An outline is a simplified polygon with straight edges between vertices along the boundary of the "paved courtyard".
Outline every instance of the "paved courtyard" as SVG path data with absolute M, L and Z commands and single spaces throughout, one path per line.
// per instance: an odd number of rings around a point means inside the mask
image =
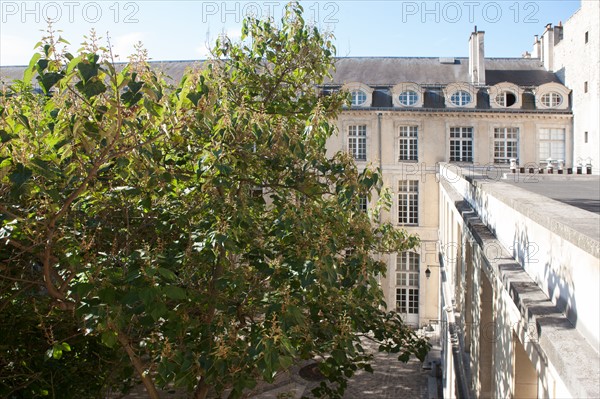
M 373 366 L 374 373 L 362 372 L 357 373 L 350 382 L 343 398 L 347 399 L 401 399 L 405 398 L 416 399 L 433 399 L 438 398 L 438 383 L 435 364 L 430 370 L 427 365 L 439 358 L 439 349 L 433 348 L 424 364 L 417 359 L 412 359 L 407 363 L 397 362 L 397 355 L 380 353 L 375 353 L 375 359 Z M 278 377 L 274 384 L 268 385 L 259 385 L 254 391 L 247 394 L 246 398 L 261 399 L 298 399 L 303 396 L 312 397 L 310 391 L 320 383 L 316 381 L 309 381 L 299 376 L 299 370 L 309 362 L 294 366 Z M 188 397 L 180 392 L 171 391 L 160 394 L 163 399 L 182 399 Z M 128 399 L 139 399 L 147 397 L 142 386 L 124 398 Z M 375 352 L 377 347 L 366 341 L 364 346 Z

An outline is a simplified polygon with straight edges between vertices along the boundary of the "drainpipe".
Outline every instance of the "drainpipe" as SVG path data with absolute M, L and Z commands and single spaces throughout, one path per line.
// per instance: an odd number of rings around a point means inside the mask
M 377 114 L 378 120 L 377 118 L 378 142 L 378 148 L 379 168 L 382 173 L 383 172 L 382 153 L 382 124 L 381 120 L 382 114 L 383 113 L 379 112 Z M 382 222 L 382 217 L 380 212 L 379 219 L 379 224 L 383 223 Z M 383 180 L 383 176 L 382 174 L 382 178 Z
M 381 123 L 381 119 L 382 113 L 378 111 L 377 115 L 378 119 L 378 128 L 377 126 L 378 134 L 378 148 L 379 166 L 381 172 L 382 170 L 382 140 Z M 378 284 L 381 288 L 381 275 L 379 274 L 377 276 Z M 382 216 L 380 212 L 379 217 L 379 224 L 383 223 L 382 222 Z M 392 273 L 388 273 L 389 276 Z M 383 175 L 382 178 L 383 180 Z
M 379 166 L 382 171 L 382 136 L 381 123 L 381 119 L 382 113 L 380 112 L 377 114 L 378 118 L 378 146 Z

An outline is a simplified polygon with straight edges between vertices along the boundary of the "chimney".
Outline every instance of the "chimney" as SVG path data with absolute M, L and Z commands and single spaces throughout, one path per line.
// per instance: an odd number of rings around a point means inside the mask
M 554 29 L 552 28 L 552 24 L 546 24 L 546 28 L 541 38 L 541 60 L 544 67 L 548 71 L 553 71 L 553 60 L 554 40 L 555 38 L 554 33 Z
M 554 46 L 556 46 L 563 38 L 563 31 L 562 20 L 561 22 L 560 20 L 558 25 L 554 27 Z
M 484 31 L 477 31 L 477 26 L 474 26 L 474 32 L 470 34 L 469 43 L 469 75 L 472 84 L 481 85 L 485 85 L 485 67 L 484 44 Z
M 532 54 L 531 53 L 532 58 L 540 58 L 541 60 L 541 43 L 538 35 L 535 35 L 535 39 L 534 40 Z

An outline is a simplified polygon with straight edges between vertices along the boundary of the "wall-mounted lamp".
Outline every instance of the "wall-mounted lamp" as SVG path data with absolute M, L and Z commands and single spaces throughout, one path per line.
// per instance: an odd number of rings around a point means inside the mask
M 431 275 L 431 271 L 429 267 L 429 265 L 425 271 L 426 278 L 429 279 Z

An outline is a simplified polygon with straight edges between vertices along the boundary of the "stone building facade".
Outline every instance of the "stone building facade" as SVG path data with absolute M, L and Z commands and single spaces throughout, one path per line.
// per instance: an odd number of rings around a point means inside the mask
M 517 167 L 538 171 L 539 167 L 546 167 L 550 158 L 552 167 L 572 168 L 572 135 L 573 117 L 569 101 L 570 90 L 561 83 L 556 75 L 545 70 L 536 59 L 497 59 L 484 57 L 484 32 L 473 32 L 469 41 L 470 58 L 343 58 L 338 60 L 335 74 L 324 90 L 344 89 L 351 93 L 352 105 L 343 112 L 338 121 L 339 134 L 327 143 L 332 153 L 341 149 L 350 153 L 361 167 L 371 166 L 382 168 L 384 182 L 394 193 L 393 209 L 384 217 L 421 237 L 422 245 L 417 253 L 399 254 L 387 258 L 388 272 L 382 283 L 389 307 L 403 313 L 408 323 L 421 327 L 439 319 L 439 261 L 438 256 L 439 220 L 438 210 L 439 196 L 437 169 L 439 162 L 449 162 L 460 167 L 485 168 L 490 178 L 499 179 L 509 170 L 511 159 Z
M 400 312 L 406 321 L 416 327 L 433 326 L 441 331 L 443 383 L 444 398 L 535 398 L 600 397 L 600 295 L 600 216 L 506 184 L 508 180 L 535 183 L 570 181 L 583 186 L 598 184 L 597 178 L 576 175 L 578 167 L 598 173 L 598 74 L 600 63 L 598 40 L 598 3 L 582 1 L 582 8 L 563 25 L 547 27 L 541 39 L 536 38 L 533 53 L 520 58 L 485 58 L 484 32 L 474 31 L 469 40 L 469 58 L 341 58 L 334 75 L 323 91 L 344 89 L 351 94 L 352 105 L 345 109 L 337 122 L 339 133 L 327 143 L 332 153 L 341 150 L 351 153 L 359 166 L 380 167 L 385 185 L 393 191 L 393 205 L 384 218 L 421 236 L 422 244 L 418 251 L 385 256 L 389 271 L 381 281 L 389 308 Z

